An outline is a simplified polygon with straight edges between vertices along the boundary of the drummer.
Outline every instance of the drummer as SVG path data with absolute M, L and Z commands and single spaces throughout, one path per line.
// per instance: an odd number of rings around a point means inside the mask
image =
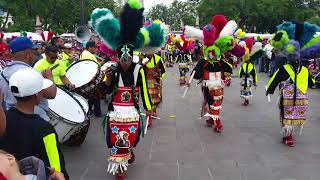
M 34 66 L 35 70 L 39 72 L 43 72 L 49 70 L 53 71 L 52 72 L 54 83 L 59 86 L 65 86 L 70 89 L 74 89 L 75 86 L 72 84 L 66 76 L 66 68 L 65 63 L 57 59 L 58 57 L 58 50 L 57 46 L 52 45 L 48 45 L 45 49 L 45 58 L 42 59 L 37 62 Z
M 95 54 L 97 50 L 95 41 L 88 41 L 85 46 L 85 50 L 81 53 L 80 58 L 80 60 L 92 60 L 96 62 L 98 62 L 96 57 Z
M 95 41 L 88 41 L 85 46 L 85 49 L 80 56 L 80 60 L 91 60 L 96 62 L 100 65 L 98 62 L 96 57 L 95 54 L 97 50 Z M 89 106 L 89 114 L 95 113 L 93 114 L 97 117 L 104 117 L 104 114 L 102 114 L 101 109 L 101 103 L 100 101 L 101 97 L 101 93 L 97 92 L 94 92 L 95 95 L 96 93 L 96 97 L 88 100 Z M 96 90 L 99 91 L 100 91 L 100 89 Z

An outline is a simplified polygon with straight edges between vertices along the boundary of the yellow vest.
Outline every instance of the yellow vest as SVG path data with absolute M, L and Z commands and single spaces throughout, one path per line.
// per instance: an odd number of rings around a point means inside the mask
M 301 92 L 305 94 L 308 88 L 308 79 L 309 73 L 307 68 L 303 66 L 302 65 L 301 70 L 297 75 L 297 84 L 296 82 L 297 87 Z M 292 81 L 294 82 L 295 78 L 294 72 L 292 68 L 289 64 L 285 64 L 287 65 L 284 65 L 285 70 L 287 71 Z
M 85 50 L 81 53 L 80 60 L 92 60 L 97 62 L 97 59 L 95 55 L 86 50 Z

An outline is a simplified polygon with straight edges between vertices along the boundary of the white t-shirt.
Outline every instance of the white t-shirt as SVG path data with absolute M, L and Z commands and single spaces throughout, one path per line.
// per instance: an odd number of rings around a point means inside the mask
M 37 180 L 37 176 L 36 176 L 32 174 L 28 174 L 30 175 L 25 175 L 25 180 Z

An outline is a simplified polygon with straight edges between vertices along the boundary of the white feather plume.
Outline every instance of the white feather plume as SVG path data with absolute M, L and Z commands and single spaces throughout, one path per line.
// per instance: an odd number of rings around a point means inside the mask
M 236 22 L 234 20 L 230 20 L 224 27 L 220 33 L 219 37 L 227 35 L 232 36 L 236 31 L 238 26 Z
M 246 44 L 246 42 L 245 41 L 241 41 L 240 40 L 239 45 L 245 48 L 247 47 Z
M 185 38 L 193 38 L 200 41 L 203 41 L 203 34 L 202 30 L 199 29 L 191 26 L 185 26 L 185 28 L 184 32 Z
M 262 43 L 260 42 L 255 42 L 253 46 L 251 51 L 251 55 L 255 54 L 257 52 L 262 49 Z

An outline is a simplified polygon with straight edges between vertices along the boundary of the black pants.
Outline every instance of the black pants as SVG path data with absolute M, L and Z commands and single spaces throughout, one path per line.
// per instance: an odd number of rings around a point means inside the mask
M 100 116 L 101 114 L 101 108 L 100 99 L 89 99 L 88 101 L 89 107 L 89 111 L 92 111 L 92 107 L 93 108 L 95 109 L 93 110 L 95 116 Z

